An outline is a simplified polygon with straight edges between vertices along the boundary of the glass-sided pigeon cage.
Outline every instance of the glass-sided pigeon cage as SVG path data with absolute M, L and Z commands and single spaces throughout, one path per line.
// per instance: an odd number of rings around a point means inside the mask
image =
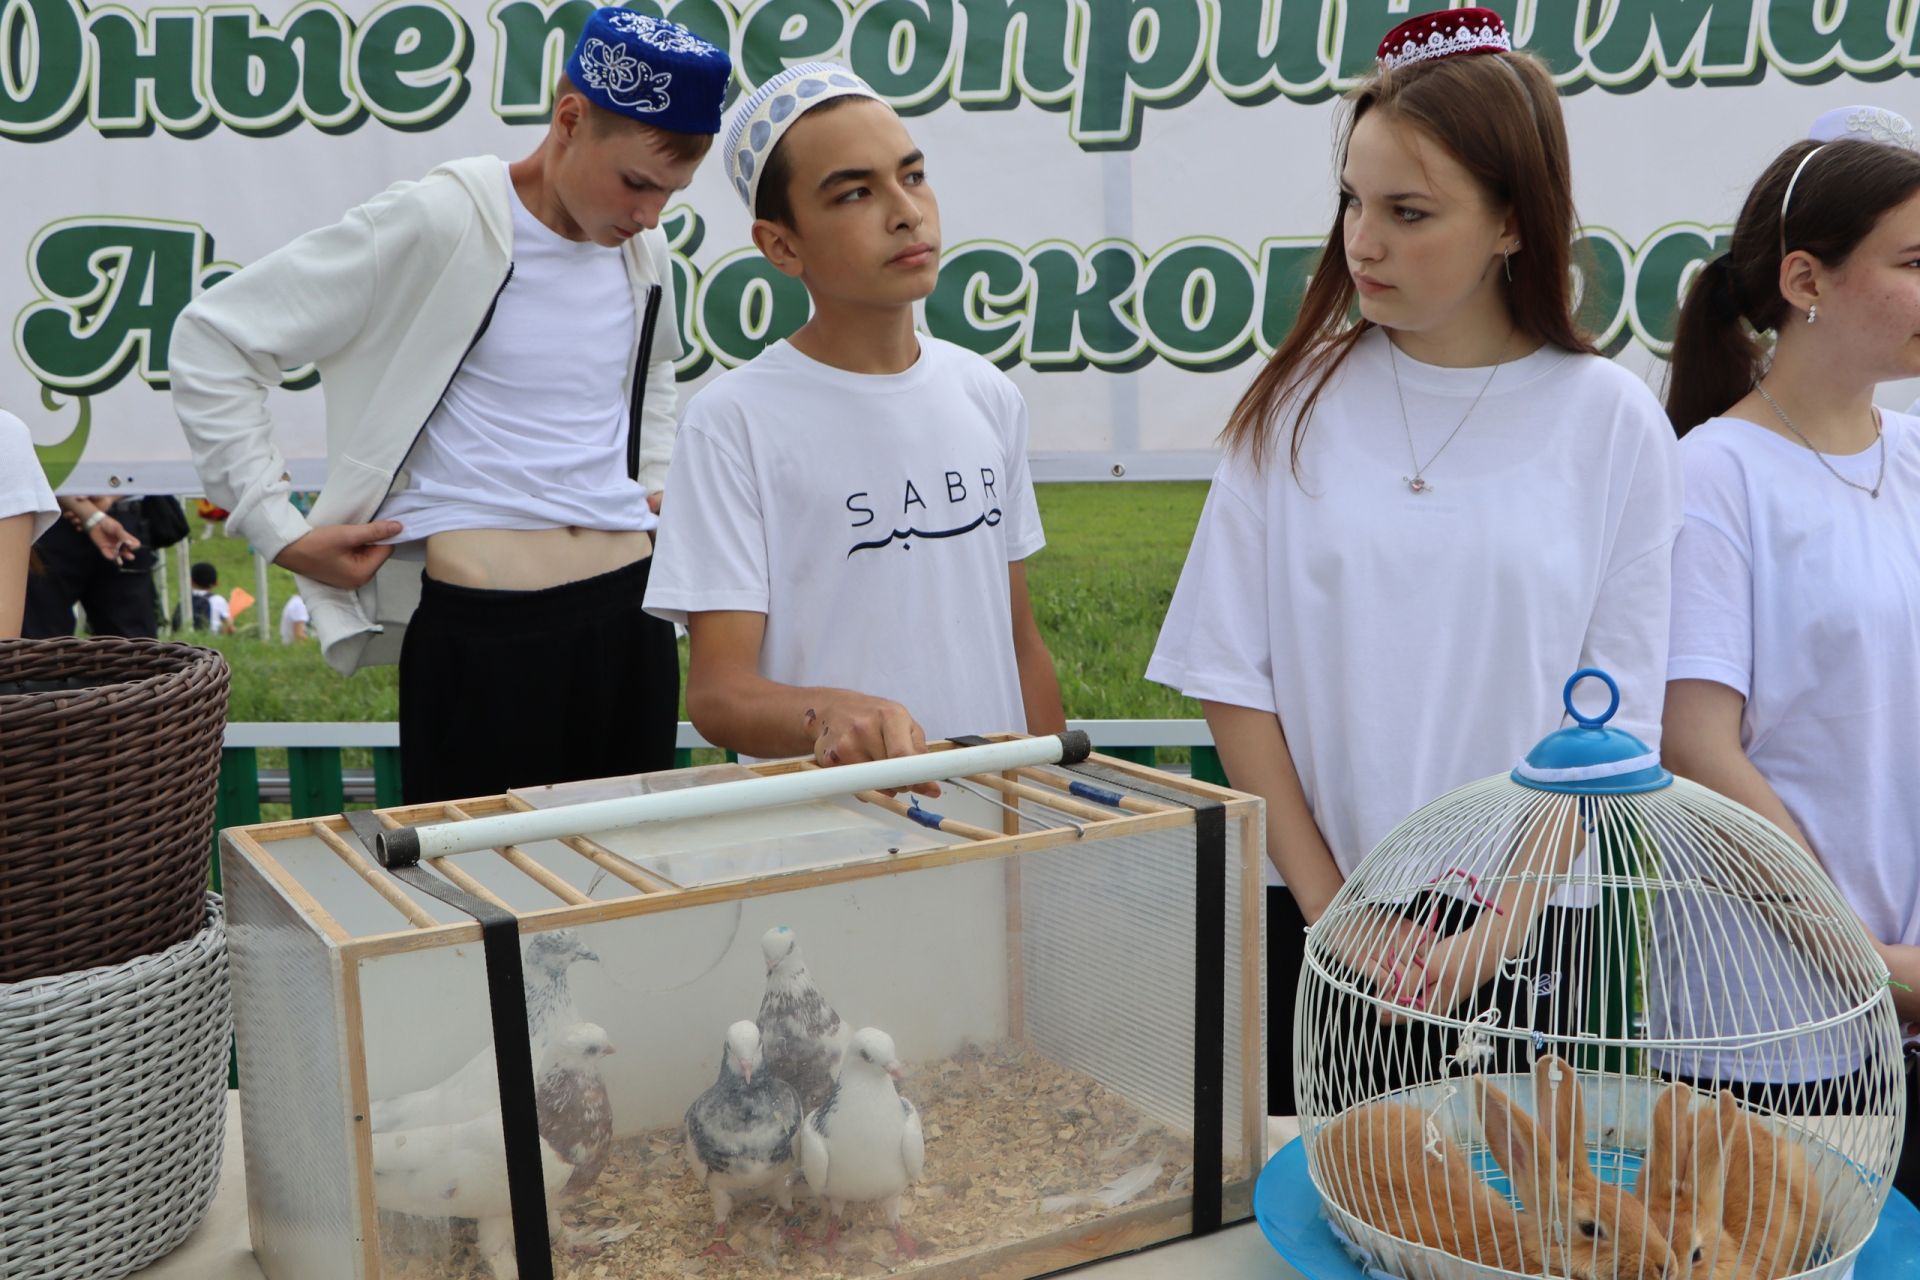
M 800 762 L 712 767 L 512 792 L 492 798 L 231 829 L 222 833 L 252 1245 L 269 1280 L 467 1280 L 472 1277 L 924 1275 L 1015 1278 L 1040 1275 L 1246 1218 L 1265 1153 L 1262 814 L 1257 799 L 1087 752 L 1083 734 L 942 744 L 926 756 L 822 770 Z M 903 789 L 939 779 L 937 799 Z

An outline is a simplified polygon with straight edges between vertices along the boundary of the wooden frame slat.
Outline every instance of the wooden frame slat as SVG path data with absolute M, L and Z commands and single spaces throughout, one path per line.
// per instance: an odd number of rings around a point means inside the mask
M 495 850 L 496 854 L 552 895 L 568 905 L 584 905 L 594 900 L 530 857 L 517 846 L 507 845 Z M 469 820 L 474 815 L 457 804 L 445 804 L 445 814 L 459 821 Z
M 943 816 L 937 829 L 943 832 L 961 836 L 971 841 L 996 840 L 1002 838 L 1002 833 L 997 833 L 960 820 Z M 908 817 L 910 804 L 876 791 L 863 791 L 856 794 L 855 798 L 903 817 Z
M 676 890 L 679 886 L 664 877 L 648 871 L 635 863 L 585 836 L 560 837 L 559 843 L 596 864 L 642 894 Z M 510 793 L 506 798 L 512 811 L 525 812 L 536 807 L 523 798 Z
M 354 848 L 323 820 L 309 820 L 309 833 L 317 837 L 384 899 L 419 929 L 432 930 L 441 924 L 409 896 L 389 877 L 385 875 L 360 851 Z
M 1018 778 L 1033 782 L 1067 795 L 1071 780 L 1047 769 L 1029 767 L 1017 771 Z M 1173 806 L 1129 794 L 1122 794 L 1118 808 L 1130 813 L 1159 813 L 1169 811 Z

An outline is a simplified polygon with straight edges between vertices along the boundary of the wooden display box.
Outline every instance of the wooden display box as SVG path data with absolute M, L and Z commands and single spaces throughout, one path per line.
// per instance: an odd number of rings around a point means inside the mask
M 979 773 L 918 804 L 947 816 L 943 831 L 909 819 L 910 801 L 866 791 L 426 858 L 420 865 L 516 914 L 524 937 L 565 929 L 599 956 L 567 970 L 573 1010 L 603 1027 L 616 1052 L 602 1064 L 614 1116 L 614 1155 L 589 1192 L 550 1205 L 568 1235 L 618 1240 L 586 1253 L 555 1245 L 556 1277 L 915 1275 L 1012 1279 L 1037 1276 L 1246 1218 L 1265 1153 L 1262 811 L 1255 798 L 1098 755 L 1086 764 Z M 479 925 L 385 871 L 342 817 L 233 828 L 222 833 L 252 1242 L 268 1280 L 423 1280 L 511 1273 L 482 1259 L 471 1223 L 389 1211 L 376 1202 L 373 1101 L 432 1086 L 492 1043 Z M 921 1250 L 903 1258 L 874 1206 L 854 1204 L 833 1257 L 813 1246 L 826 1213 L 796 1174 L 792 1229 L 759 1201 L 736 1206 L 727 1226 L 734 1255 L 710 1258 L 711 1202 L 681 1153 L 683 1112 L 716 1078 L 728 1025 L 757 1015 L 767 975 L 762 935 L 778 924 L 795 931 L 817 986 L 852 1028 L 877 1026 L 892 1035 L 926 1134 L 924 1175 L 906 1195 L 903 1221 Z M 791 762 L 687 770 L 379 812 L 383 829 L 444 824 L 723 782 L 819 771 Z

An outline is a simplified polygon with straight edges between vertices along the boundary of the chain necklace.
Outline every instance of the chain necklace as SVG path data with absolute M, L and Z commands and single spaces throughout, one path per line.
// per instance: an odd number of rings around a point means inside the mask
M 1387 340 L 1396 393 L 1413 469 L 1412 475 L 1401 477 L 1413 495 L 1421 495 L 1432 492 L 1434 487 L 1424 476 L 1424 471 L 1434 463 L 1464 427 L 1489 387 L 1500 366 L 1498 360 L 1492 367 L 1485 382 L 1462 418 L 1434 453 L 1422 464 L 1418 459 L 1404 402 L 1404 398 L 1398 374 L 1396 348 L 1389 335 Z M 1501 348 L 1502 352 L 1513 336 L 1511 329 Z
M 1879 447 L 1879 464 L 1876 479 L 1871 487 L 1852 480 L 1837 470 L 1823 453 L 1817 449 L 1791 419 L 1784 409 L 1766 390 L 1763 385 L 1756 383 L 1754 388 L 1788 429 L 1822 464 L 1833 476 L 1853 489 L 1868 493 L 1871 498 L 1877 499 L 1883 486 L 1886 472 L 1886 447 L 1878 413 L 1873 414 L 1876 441 Z

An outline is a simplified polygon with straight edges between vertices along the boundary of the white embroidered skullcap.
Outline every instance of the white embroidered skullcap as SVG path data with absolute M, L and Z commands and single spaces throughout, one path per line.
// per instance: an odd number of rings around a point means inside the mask
M 1817 118 L 1809 132 L 1809 139 L 1823 143 L 1850 140 L 1872 141 L 1916 150 L 1915 126 L 1904 117 L 1888 109 L 1872 106 L 1848 106 L 1827 111 Z
M 725 128 L 723 153 L 728 179 L 752 216 L 756 205 L 758 185 L 769 155 L 787 130 L 810 109 L 834 97 L 859 96 L 885 102 L 881 96 L 849 69 L 834 63 L 810 62 L 793 65 L 767 80 L 737 103 Z

